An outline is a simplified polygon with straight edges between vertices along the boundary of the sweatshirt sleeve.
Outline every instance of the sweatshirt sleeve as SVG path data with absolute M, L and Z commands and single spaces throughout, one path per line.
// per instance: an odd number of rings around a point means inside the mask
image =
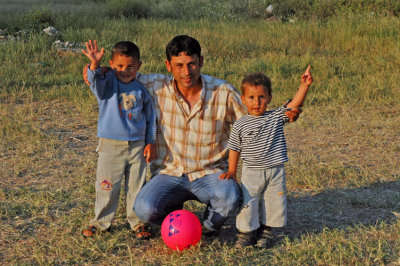
M 109 87 L 111 83 L 111 79 L 109 78 L 111 74 L 107 72 L 104 76 L 101 71 L 101 67 L 98 68 L 94 71 L 91 70 L 89 65 L 88 68 L 87 74 L 88 74 L 87 78 L 90 83 L 90 87 L 93 92 L 99 100 L 104 99 L 107 97 L 108 87 Z

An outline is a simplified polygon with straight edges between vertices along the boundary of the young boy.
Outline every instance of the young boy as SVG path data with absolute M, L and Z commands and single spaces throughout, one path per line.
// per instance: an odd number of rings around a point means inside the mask
M 273 233 L 271 227 L 283 227 L 286 223 L 287 217 L 285 173 L 284 164 L 288 160 L 286 143 L 284 135 L 283 126 L 288 120 L 284 111 L 301 106 L 313 80 L 309 66 L 301 78 L 301 84 L 293 100 L 278 109 L 267 111 L 267 107 L 272 98 L 271 83 L 268 77 L 261 73 L 252 73 L 245 77 L 241 84 L 242 101 L 248 110 L 248 114 L 244 116 L 234 123 L 227 147 L 229 151 L 229 170 L 221 175 L 221 179 L 236 178 L 237 165 L 240 156 L 243 161 L 241 181 L 241 186 L 243 198 L 241 209 L 236 219 L 236 226 L 239 232 L 237 236 L 236 247 L 242 247 L 256 244 L 259 248 L 271 248 L 274 242 Z
M 125 178 L 125 188 L 127 219 L 131 228 L 135 233 L 135 237 L 139 239 L 146 239 L 151 236 L 144 223 L 140 221 L 133 209 L 135 199 L 139 191 L 145 183 L 146 177 L 146 162 L 152 161 L 155 157 L 156 112 L 151 97 L 144 86 L 136 80 L 136 75 L 141 65 L 139 48 L 132 42 L 125 41 L 116 43 L 112 50 L 112 58 L 109 62 L 113 71 L 109 71 L 103 75 L 99 66 L 104 53 L 104 49 L 98 50 L 96 41 L 89 40 L 86 44 L 86 49 L 82 51 L 90 60 L 90 66 L 88 70 L 88 79 L 91 85 L 91 89 L 97 98 L 99 106 L 98 133 L 99 143 L 97 148 L 98 158 L 96 189 L 95 216 L 90 222 L 90 226 L 81 233 L 85 236 L 92 236 L 98 230 L 102 231 L 109 230 L 118 205 L 119 194 L 123 177 Z

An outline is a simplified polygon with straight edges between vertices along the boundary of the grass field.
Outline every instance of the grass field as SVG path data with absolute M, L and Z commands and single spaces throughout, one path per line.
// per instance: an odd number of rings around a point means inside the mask
M 126 18 L 107 19 L 83 12 L 77 18 L 77 4 L 99 9 L 100 2 L 71 1 L 69 17 L 56 16 L 55 22 L 61 36 L 52 37 L 33 30 L 18 40 L 0 42 L 0 265 L 37 264 L 128 264 L 173 265 L 177 264 L 280 265 L 400 265 L 400 20 L 396 17 L 370 14 L 348 14 L 323 20 L 296 20 L 292 23 L 249 20 L 189 21 L 151 18 L 138 20 Z M 97 102 L 81 78 L 82 66 L 88 62 L 82 54 L 60 53 L 51 45 L 56 40 L 83 42 L 94 38 L 109 51 L 114 42 L 126 39 L 136 42 L 141 49 L 143 62 L 141 73 L 165 72 L 165 44 L 176 34 L 188 34 L 200 40 L 205 58 L 203 73 L 226 79 L 237 87 L 244 74 L 255 71 L 263 71 L 271 78 L 274 92 L 272 106 L 276 107 L 292 96 L 307 65 L 311 63 L 314 80 L 299 120 L 285 128 L 289 152 L 289 161 L 286 166 L 289 207 L 287 227 L 277 230 L 279 241 L 274 248 L 267 250 L 234 248 L 234 214 L 230 217 L 219 238 L 202 240 L 195 248 L 179 253 L 168 249 L 162 241 L 158 229 L 154 228 L 156 238 L 143 242 L 136 240 L 126 225 L 123 198 L 111 232 L 98 235 L 91 239 L 83 239 L 80 233 L 94 214 L 94 187 L 96 164 L 96 144 Z M 11 22 L 13 12 L 27 5 L 27 1 L 0 0 L 0 10 L 6 10 Z M 188 202 L 185 207 L 201 216 L 204 206 L 195 202 Z M 56 5 L 63 1 L 51 1 L 55 11 L 67 9 Z

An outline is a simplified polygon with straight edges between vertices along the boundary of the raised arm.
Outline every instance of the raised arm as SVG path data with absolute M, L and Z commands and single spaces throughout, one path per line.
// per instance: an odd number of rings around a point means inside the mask
M 286 106 L 289 108 L 296 108 L 302 105 L 303 103 L 309 88 L 313 81 L 313 78 L 310 71 L 311 66 L 309 65 L 303 75 L 301 75 L 301 83 L 298 90 L 295 95 L 291 102 Z
M 92 43 L 92 40 L 88 40 L 90 41 L 86 42 L 86 49 L 88 50 L 82 49 L 82 52 L 89 58 L 90 62 L 90 68 L 93 72 L 94 71 L 100 66 L 101 60 L 104 55 L 104 48 L 101 48 L 100 52 L 98 49 L 97 42 L 95 39 Z

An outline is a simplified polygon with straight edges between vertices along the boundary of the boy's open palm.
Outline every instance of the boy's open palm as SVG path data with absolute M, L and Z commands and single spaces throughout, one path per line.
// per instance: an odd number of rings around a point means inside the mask
M 104 55 L 104 48 L 101 48 L 100 52 L 98 49 L 97 42 L 95 39 L 93 42 L 90 40 L 84 44 L 86 44 L 86 50 L 82 48 L 82 52 L 90 59 L 91 65 L 91 69 L 94 70 L 100 65 L 101 60 Z

